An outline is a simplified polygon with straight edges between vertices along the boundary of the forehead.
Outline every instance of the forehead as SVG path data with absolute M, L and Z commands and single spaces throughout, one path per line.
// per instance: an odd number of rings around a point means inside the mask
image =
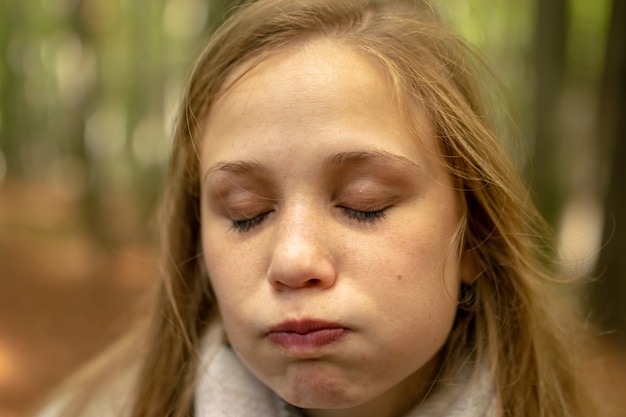
M 353 134 L 365 136 L 384 126 L 389 136 L 414 138 L 405 146 L 425 145 L 421 139 L 433 136 L 430 121 L 425 112 L 416 105 L 409 105 L 400 98 L 387 73 L 377 60 L 345 44 L 324 38 L 291 44 L 266 56 L 249 59 L 233 71 L 209 113 L 205 126 L 203 160 L 212 159 L 206 152 L 224 151 L 229 142 L 222 139 L 244 134 L 249 138 L 246 145 L 255 147 L 255 138 L 262 136 L 282 136 L 281 127 L 299 125 L 300 130 L 294 140 L 319 136 L 325 129 L 340 126 L 346 119 L 359 120 L 358 128 Z M 384 151 L 387 146 L 383 132 L 376 132 L 378 136 L 378 145 Z M 410 110 L 413 123 L 407 122 L 405 109 Z M 230 144 L 243 145 L 241 140 L 232 140 Z M 430 142 L 427 147 L 433 149 Z
M 304 39 L 298 39 L 282 45 L 253 53 L 236 66 L 227 77 L 221 90 L 222 96 L 236 84 L 252 76 L 256 76 L 269 67 L 286 75 L 294 76 L 321 75 L 319 69 L 315 64 L 320 64 L 328 70 L 327 76 L 336 75 L 343 70 L 351 69 L 358 71 L 366 68 L 370 70 L 377 67 L 378 75 L 385 77 L 382 69 L 375 60 L 363 53 L 358 52 L 356 48 L 347 42 L 322 36 L 317 36 Z
M 345 44 L 328 38 L 321 37 L 312 39 L 297 41 L 267 52 L 249 58 L 235 68 L 226 79 L 213 108 L 223 106 L 237 96 L 246 95 L 253 99 L 253 92 L 270 87 L 264 92 L 268 99 L 275 99 L 279 96 L 299 97 L 302 101 L 309 100 L 314 104 L 316 100 L 315 93 L 326 90 L 331 86 L 337 94 L 358 95 L 376 95 L 388 105 L 396 106 L 397 96 L 390 87 L 387 75 L 377 61 Z M 325 100 L 329 97 L 316 94 Z

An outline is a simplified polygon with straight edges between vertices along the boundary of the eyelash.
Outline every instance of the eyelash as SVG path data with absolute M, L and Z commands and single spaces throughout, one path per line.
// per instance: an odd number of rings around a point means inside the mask
M 237 220 L 233 219 L 232 221 L 233 225 L 232 228 L 239 232 L 246 232 L 259 225 L 272 211 L 267 212 L 263 213 L 248 219 Z
M 365 223 L 373 223 L 386 217 L 386 208 L 378 210 L 370 211 L 363 211 L 357 210 L 347 207 L 340 207 L 344 213 L 349 219 L 354 220 L 358 222 Z

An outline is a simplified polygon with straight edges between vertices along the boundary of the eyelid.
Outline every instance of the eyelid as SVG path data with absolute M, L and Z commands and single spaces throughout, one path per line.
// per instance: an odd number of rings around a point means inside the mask
M 237 179 L 230 175 L 223 174 L 220 178 L 208 182 L 207 187 L 209 202 L 217 206 L 230 207 L 234 209 L 240 208 L 245 210 L 260 203 L 270 202 L 273 204 L 277 199 L 271 197 L 271 189 L 267 184 L 247 179 Z
M 387 215 L 387 210 L 400 202 L 406 194 L 402 190 L 395 186 L 386 184 L 385 182 L 369 176 L 355 178 L 351 181 L 347 181 L 334 191 L 335 206 L 341 210 L 343 216 L 347 217 L 351 221 L 366 224 L 372 224 L 385 219 Z
M 392 189 L 388 189 L 384 187 L 378 187 L 374 190 L 365 190 L 361 189 L 356 192 L 349 190 L 350 187 L 346 190 L 339 191 L 335 197 L 335 206 L 348 208 L 356 211 L 371 212 L 383 210 L 395 204 L 402 199 L 402 193 Z
M 244 181 L 234 181 L 232 177 L 224 174 L 218 181 L 210 181 L 208 185 L 209 189 L 208 198 L 208 203 L 214 212 L 222 218 L 228 221 L 229 225 L 228 230 L 243 233 L 250 231 L 262 223 L 269 214 L 275 210 L 276 199 L 262 195 L 267 194 L 267 190 L 254 183 L 249 184 Z
M 384 209 L 392 204 L 393 199 L 386 197 L 384 198 L 347 198 L 338 200 L 337 206 L 342 207 L 349 208 L 358 211 L 370 212 L 371 211 L 378 211 Z

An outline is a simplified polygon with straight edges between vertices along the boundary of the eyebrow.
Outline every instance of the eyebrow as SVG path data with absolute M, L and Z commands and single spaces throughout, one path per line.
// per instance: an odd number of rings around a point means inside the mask
M 369 161 L 388 162 L 399 163 L 407 166 L 412 169 L 422 171 L 422 167 L 406 157 L 385 151 L 379 150 L 368 151 L 356 151 L 342 152 L 328 156 L 323 163 L 324 167 L 332 166 L 354 164 Z M 250 160 L 234 160 L 236 161 L 219 162 L 209 167 L 203 176 L 205 181 L 213 172 L 222 172 L 236 174 L 244 174 L 252 172 L 267 173 L 270 171 L 267 167 L 258 161 Z
M 400 163 L 409 166 L 410 168 L 422 171 L 422 167 L 410 159 L 400 155 L 381 150 L 375 150 L 371 151 L 354 151 L 337 153 L 326 158 L 324 164 L 325 166 L 332 165 L 340 165 L 356 163 L 367 161 Z
M 219 162 L 208 168 L 203 177 L 206 180 L 212 173 L 217 172 L 223 172 L 237 174 L 244 174 L 250 172 L 269 172 L 268 168 L 259 162 L 252 160 L 248 161 L 244 160 L 235 160 L 237 161 Z

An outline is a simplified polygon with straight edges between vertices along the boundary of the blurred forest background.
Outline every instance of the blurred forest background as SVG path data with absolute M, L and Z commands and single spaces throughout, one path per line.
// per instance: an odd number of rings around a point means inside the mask
M 146 295 L 158 278 L 159 204 L 168 160 L 169 140 L 181 91 L 194 61 L 210 33 L 234 2 L 223 0 L 0 0 L 0 417 L 22 417 L 44 393 L 122 333 L 142 311 Z M 526 142 L 515 155 L 543 213 L 558 233 L 562 258 L 572 273 L 583 278 L 575 295 L 582 311 L 608 335 L 604 360 L 612 372 L 610 385 L 626 374 L 622 362 L 611 362 L 622 352 L 626 331 L 626 193 L 624 189 L 626 160 L 626 3 L 618 0 L 440 0 L 442 11 L 453 27 L 484 53 L 510 91 L 510 98 Z

